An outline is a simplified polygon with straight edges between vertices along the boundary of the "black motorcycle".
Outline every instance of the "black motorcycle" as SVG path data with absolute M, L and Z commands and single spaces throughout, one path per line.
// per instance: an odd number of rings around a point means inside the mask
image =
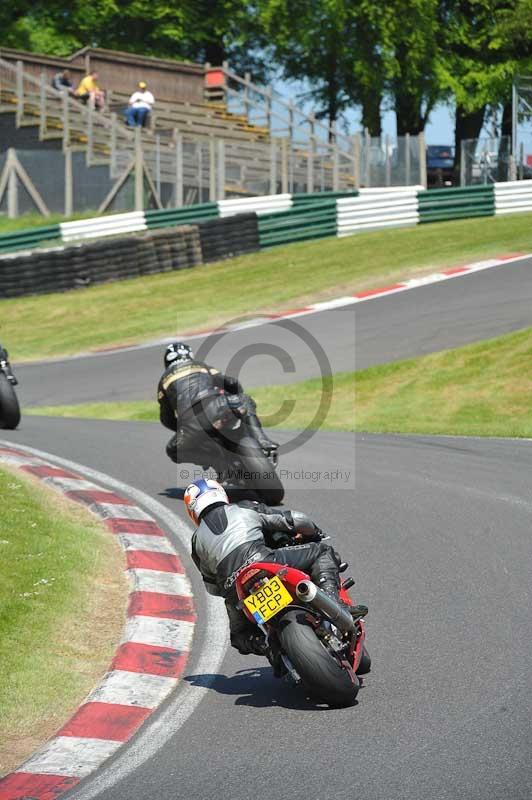
M 239 396 L 227 396 L 228 404 L 232 412 L 232 419 L 221 429 L 217 429 L 215 424 L 202 444 L 196 447 L 189 457 L 181 457 L 180 461 L 189 461 L 202 465 L 205 470 L 212 468 L 217 474 L 218 481 L 226 488 L 231 500 L 250 499 L 258 500 L 273 506 L 281 504 L 284 496 L 284 488 L 277 473 L 278 461 L 278 447 L 262 448 L 253 430 L 246 422 L 246 413 L 241 409 Z
M 18 381 L 12 373 L 6 353 L 0 347 L 0 428 L 5 429 L 15 429 L 19 425 L 21 417 L 20 409 L 17 397 L 13 387 L 17 385 Z

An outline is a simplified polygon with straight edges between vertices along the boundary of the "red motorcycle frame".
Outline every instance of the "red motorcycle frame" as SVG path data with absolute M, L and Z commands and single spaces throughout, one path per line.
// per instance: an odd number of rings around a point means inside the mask
M 249 620 L 258 626 L 265 635 L 268 646 L 267 655 L 278 677 L 288 673 L 306 688 L 311 695 L 332 705 L 352 705 L 360 686 L 359 676 L 368 672 L 371 664 L 365 645 L 365 625 L 362 615 L 353 615 L 314 585 L 307 574 L 290 566 L 264 561 L 246 565 L 237 573 L 235 583 L 239 604 Z M 276 610 L 281 592 L 267 597 L 262 589 L 275 576 L 291 595 L 288 604 Z M 354 608 L 348 590 L 354 583 L 353 579 L 342 580 L 339 595 L 344 605 Z M 253 613 L 243 600 L 251 595 L 264 601 L 259 610 Z

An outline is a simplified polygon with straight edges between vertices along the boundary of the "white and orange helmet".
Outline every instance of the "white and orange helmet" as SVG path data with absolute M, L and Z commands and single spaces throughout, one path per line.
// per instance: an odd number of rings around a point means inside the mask
M 187 512 L 189 516 L 196 525 L 199 524 L 199 520 L 201 513 L 212 505 L 222 503 L 229 504 L 229 499 L 224 488 L 217 481 L 210 479 L 200 479 L 190 484 L 186 489 L 184 495 L 184 501 Z

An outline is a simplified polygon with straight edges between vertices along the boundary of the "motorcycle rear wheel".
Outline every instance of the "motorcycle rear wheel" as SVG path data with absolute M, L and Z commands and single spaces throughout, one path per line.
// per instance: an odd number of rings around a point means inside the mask
M 313 698 L 334 707 L 348 707 L 354 705 L 360 685 L 358 678 L 354 673 L 350 673 L 340 664 L 338 660 L 317 637 L 312 627 L 306 619 L 304 610 L 293 610 L 286 613 L 281 620 L 278 633 L 282 648 L 292 663 L 300 677 L 303 685 Z
M 0 371 L 0 428 L 7 429 L 15 429 L 19 425 L 21 417 L 20 408 L 16 394 L 12 386 L 4 374 Z
M 244 471 L 249 477 L 246 476 L 246 483 L 262 500 L 267 505 L 273 506 L 280 505 L 284 497 L 284 488 L 272 464 L 262 451 L 257 448 L 255 452 L 239 453 L 239 457 L 242 463 Z
M 358 675 L 364 675 L 370 672 L 371 668 L 371 658 L 367 649 L 364 644 L 359 665 L 356 671 Z

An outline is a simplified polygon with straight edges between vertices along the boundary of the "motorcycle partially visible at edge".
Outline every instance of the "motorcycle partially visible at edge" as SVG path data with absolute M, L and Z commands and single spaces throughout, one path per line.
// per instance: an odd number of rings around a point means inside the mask
M 16 393 L 13 387 L 18 383 L 9 366 L 9 362 L 0 355 L 0 428 L 5 429 L 15 429 L 19 425 L 21 417 L 20 409 Z

